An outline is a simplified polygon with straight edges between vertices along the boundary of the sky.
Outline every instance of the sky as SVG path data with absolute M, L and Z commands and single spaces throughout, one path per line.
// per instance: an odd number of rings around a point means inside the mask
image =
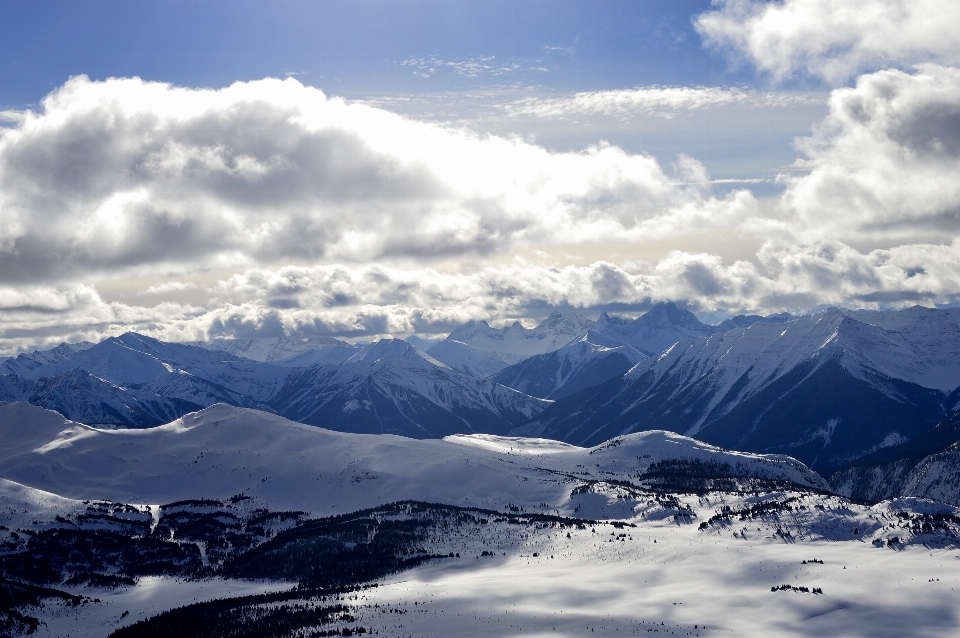
M 138 331 L 174 342 L 227 337 L 330 335 L 353 340 L 414 334 L 438 336 L 469 320 L 535 323 L 554 310 L 634 316 L 667 299 L 713 321 L 738 313 L 804 312 L 830 305 L 879 308 L 960 303 L 960 63 L 960 3 L 944 0 L 523 1 L 211 2 L 54 2 L 0 3 L 0 354 Z

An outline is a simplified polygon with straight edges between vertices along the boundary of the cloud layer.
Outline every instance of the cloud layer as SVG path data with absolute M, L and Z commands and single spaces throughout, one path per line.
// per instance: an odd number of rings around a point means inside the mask
M 79 76 L 45 99 L 40 113 L 23 113 L 18 124 L 0 134 L 0 279 L 22 283 L 128 270 L 132 272 L 247 266 L 284 260 L 367 260 L 393 256 L 421 257 L 488 253 L 510 245 L 573 238 L 582 241 L 618 235 L 636 238 L 668 234 L 690 223 L 712 225 L 743 214 L 753 205 L 746 191 L 722 201 L 709 197 L 691 178 L 705 172 L 686 159 L 679 177 L 665 173 L 653 158 L 602 144 L 577 153 L 552 153 L 524 141 L 476 135 L 409 120 L 360 104 L 349 105 L 290 79 L 239 83 L 221 90 L 192 90 L 129 79 L 94 82 Z
M 960 5 L 952 0 L 862 0 L 855 2 L 843 0 L 785 0 L 781 2 L 768 2 L 764 0 L 718 0 L 719 9 L 703 13 L 695 19 L 695 27 L 707 44 L 746 59 L 759 70 L 770 73 L 776 80 L 784 80 L 799 72 L 822 78 L 832 84 L 840 84 L 864 71 L 929 62 L 951 65 L 960 63 Z
M 376 265 L 289 266 L 277 269 L 248 269 L 208 287 L 209 302 L 200 306 L 166 301 L 134 305 L 104 301 L 93 287 L 85 285 L 0 288 L 0 308 L 5 339 L 13 345 L 97 338 L 133 329 L 171 340 L 193 340 L 216 336 L 328 335 L 351 338 L 395 334 L 441 334 L 472 318 L 495 322 L 542 315 L 555 307 L 594 313 L 599 311 L 638 312 L 661 300 L 684 300 L 693 310 L 736 312 L 794 311 L 826 304 L 866 307 L 959 302 L 960 298 L 960 240 L 948 245 L 910 245 L 863 253 L 834 240 L 801 245 L 768 243 L 761 250 L 756 261 L 738 261 L 728 264 L 714 255 L 673 252 L 655 264 L 597 262 L 583 266 L 543 264 L 521 260 L 471 269 L 395 268 Z

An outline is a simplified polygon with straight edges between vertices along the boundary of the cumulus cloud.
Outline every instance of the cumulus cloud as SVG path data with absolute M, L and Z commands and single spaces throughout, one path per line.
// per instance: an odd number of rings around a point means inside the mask
M 641 310 L 660 300 L 683 300 L 695 309 L 705 311 L 750 312 L 794 311 L 829 304 L 875 307 L 890 305 L 950 303 L 960 300 L 960 240 L 948 245 L 912 245 L 864 253 L 837 241 L 826 240 L 805 244 L 767 242 L 756 260 L 725 263 L 715 255 L 673 251 L 655 264 L 642 262 L 617 264 L 601 260 L 584 266 L 539 264 L 517 259 L 511 263 L 445 271 L 432 268 L 403 269 L 372 265 L 351 267 L 341 265 L 250 270 L 219 282 L 212 290 L 216 309 L 197 320 L 209 324 L 214 316 L 217 330 L 229 331 L 229 326 L 245 326 L 246 330 L 281 330 L 290 334 L 327 334 L 343 336 L 448 332 L 453 327 L 471 319 L 499 320 L 535 316 L 549 308 L 570 308 L 593 314 L 602 309 Z
M 844 0 L 784 0 L 776 3 L 763 0 L 715 0 L 716 9 L 700 14 L 693 23 L 707 45 L 731 52 L 734 56 L 746 58 L 760 70 L 769 73 L 777 80 L 783 80 L 798 72 L 820 77 L 833 84 L 840 84 L 862 71 L 927 62 L 936 62 L 949 65 L 960 63 L 960 4 L 952 0 L 861 0 L 855 3 Z
M 782 208 L 798 216 L 804 236 L 829 236 L 857 245 L 887 246 L 908 243 L 949 241 L 960 232 L 960 69 L 925 64 L 913 74 L 891 70 L 860 76 L 855 87 L 835 90 L 831 96 L 830 113 L 812 138 L 798 141 L 808 158 L 797 163 L 807 174 L 786 179 L 787 188 L 782 201 Z
M 192 90 L 127 78 L 96 82 L 78 76 L 43 100 L 40 112 L 25 112 L 15 126 L 0 131 L 0 280 L 10 282 L 53 281 L 99 273 L 175 271 L 201 267 L 246 267 L 278 260 L 366 260 L 389 256 L 423 257 L 488 252 L 527 242 L 548 242 L 558 237 L 597 240 L 614 234 L 635 238 L 672 232 L 692 218 L 713 225 L 742 215 L 752 202 L 746 190 L 721 201 L 665 172 L 653 158 L 601 144 L 580 152 L 554 153 L 520 140 L 483 136 L 406 119 L 379 109 L 331 98 L 292 79 L 238 83 L 220 90 Z
M 743 106 L 782 107 L 821 103 L 824 97 L 818 94 L 775 92 L 761 92 L 736 88 L 710 87 L 668 87 L 653 86 L 631 89 L 585 92 L 559 97 L 531 97 L 522 99 L 506 106 L 506 111 L 512 115 L 524 115 L 545 118 L 568 117 L 582 115 L 597 115 L 622 118 L 639 115 L 649 115 L 670 119 L 681 113 L 703 109 L 736 105 Z

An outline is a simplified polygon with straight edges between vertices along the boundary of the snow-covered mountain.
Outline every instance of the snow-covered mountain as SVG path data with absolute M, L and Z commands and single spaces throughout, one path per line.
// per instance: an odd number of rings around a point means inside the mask
M 83 423 L 109 425 L 122 425 L 130 427 L 143 427 L 159 425 L 177 417 L 181 411 L 174 402 L 148 391 L 125 388 L 100 378 L 80 367 L 51 377 L 42 377 L 32 389 L 29 400 L 32 404 L 56 411 L 68 418 Z
M 264 407 L 262 403 L 224 385 L 221 380 L 233 385 L 225 373 L 234 363 L 241 364 L 245 361 L 232 355 L 181 344 L 171 344 L 133 333 L 128 333 L 91 346 L 60 351 L 63 356 L 48 357 L 38 366 L 25 366 L 21 360 L 16 368 L 23 376 L 12 373 L 0 377 L 0 400 L 27 400 L 36 405 L 57 410 L 69 418 L 86 423 L 144 427 L 165 423 L 185 413 L 222 402 L 245 407 Z
M 19 376 L 32 380 L 55 376 L 67 371 L 81 368 L 109 382 L 123 385 L 140 384 L 163 376 L 175 370 L 187 370 L 199 372 L 205 369 L 214 369 L 225 361 L 240 361 L 236 356 L 185 344 L 169 343 L 134 333 L 126 333 L 118 337 L 108 338 L 95 345 L 64 358 L 32 368 Z
M 716 328 L 700 322 L 693 313 L 677 307 L 673 302 L 663 302 L 654 305 L 649 311 L 634 320 L 613 316 L 602 313 L 592 330 L 609 340 L 632 346 L 650 356 L 658 354 L 679 341 L 714 334 Z
M 201 497 L 227 499 L 236 494 L 251 496 L 273 508 L 307 510 L 326 515 L 407 499 L 456 505 L 493 506 L 547 504 L 548 510 L 573 508 L 570 491 L 580 481 L 637 481 L 637 477 L 680 462 L 696 464 L 699 469 L 720 468 L 724 476 L 765 480 L 818 490 L 829 489 L 824 479 L 792 458 L 731 452 L 668 432 L 649 432 L 622 437 L 595 448 L 582 448 L 553 441 L 477 435 L 428 440 L 343 433 L 299 424 L 266 412 L 216 405 L 165 425 L 141 430 L 103 430 L 68 421 L 61 416 L 25 403 L 0 404 L 0 477 L 74 499 L 108 499 L 122 502 L 165 503 Z
M 0 375 L 7 375 L 12 374 L 22 377 L 35 368 L 47 364 L 54 364 L 69 358 L 77 353 L 92 347 L 93 343 L 84 341 L 76 344 L 63 343 L 51 349 L 40 351 L 34 351 L 30 353 L 23 353 L 15 357 L 11 357 L 0 361 Z
M 333 345 L 320 349 L 309 350 L 287 358 L 274 360 L 269 363 L 276 366 L 287 367 L 304 367 L 332 365 L 338 365 L 348 360 L 360 350 L 359 346 L 345 345 Z
M 552 352 L 533 356 L 498 372 L 490 380 L 535 396 L 551 399 L 558 399 L 622 375 L 640 362 L 650 358 L 645 353 L 625 343 L 618 343 L 591 329 L 578 338 L 559 349 Z
M 789 315 L 783 314 L 766 317 L 741 315 L 728 320 L 718 326 L 710 326 L 701 322 L 691 313 L 669 302 L 657 303 L 650 311 L 633 320 L 602 313 L 596 324 L 558 350 L 529 357 L 498 372 L 491 379 L 535 396 L 558 399 L 616 377 L 681 340 L 708 335 L 738 327 L 745 328 L 757 322 L 781 323 L 794 319 Z
M 714 333 L 723 333 L 738 328 L 746 328 L 753 324 L 758 322 L 779 323 L 788 323 L 798 318 L 787 313 L 781 313 L 764 316 L 758 315 L 738 315 L 725 320 L 714 327 Z
M 110 338 L 88 348 L 77 349 L 70 357 L 58 357 L 40 365 L 16 368 L 24 375 L 9 374 L 0 376 L 0 400 L 27 400 L 37 405 L 57 410 L 70 418 L 88 423 L 143 427 L 161 424 L 188 412 L 222 402 L 243 407 L 256 407 L 269 410 L 265 403 L 275 392 L 289 371 L 284 368 L 263 364 L 222 352 L 184 344 L 168 343 L 133 333 L 128 333 L 116 338 Z
M 421 352 L 405 341 L 385 339 L 360 350 L 340 366 L 317 366 L 292 373 L 270 402 L 279 412 L 300 422 L 351 432 L 400 434 L 417 438 L 436 438 L 455 433 L 472 432 L 503 433 L 536 415 L 551 403 L 492 382 L 477 379 L 450 367 Z
M 926 498 L 953 505 L 960 506 L 960 440 L 942 452 L 926 457 L 912 469 L 906 480 L 902 493 L 907 496 Z
M 263 337 L 247 339 L 219 338 L 208 341 L 192 342 L 188 345 L 194 345 L 213 350 L 221 351 L 249 359 L 262 362 L 272 362 L 290 358 L 311 351 L 323 350 L 331 348 L 349 348 L 350 344 L 341 340 L 329 337 L 292 338 L 288 337 Z
M 426 352 L 431 348 L 444 340 L 443 338 L 424 338 L 417 335 L 411 335 L 405 338 L 406 341 L 420 350 Z
M 559 350 L 531 357 L 502 370 L 490 379 L 533 395 L 554 399 L 562 398 L 622 375 L 637 364 L 666 349 L 681 340 L 749 326 L 757 322 L 782 323 L 795 319 L 791 315 L 785 314 L 767 316 L 741 315 L 727 320 L 718 326 L 710 326 L 699 321 L 696 316 L 670 302 L 657 303 L 651 310 L 634 320 L 602 313 L 596 324 Z
M 349 431 L 402 433 L 413 437 L 440 437 L 452 433 L 475 432 L 503 433 L 538 414 L 550 402 L 460 373 L 420 352 L 406 341 L 386 340 L 361 348 L 334 343 L 320 350 L 310 350 L 288 359 L 264 363 L 220 351 L 184 344 L 167 343 L 130 332 L 75 353 L 71 357 L 25 369 L 25 378 L 11 374 L 0 376 L 0 400 L 28 400 L 82 422 L 137 427 L 153 426 L 217 403 L 275 411 L 304 422 Z
M 501 329 L 493 329 L 484 321 L 473 321 L 455 330 L 443 341 L 431 347 L 427 352 L 430 356 L 455 369 L 478 378 L 485 378 L 507 367 L 531 356 L 559 349 L 594 324 L 591 320 L 576 314 L 554 312 L 536 328 L 528 329 L 518 322 Z
M 960 309 L 938 310 L 917 307 L 897 312 L 852 312 L 833 308 L 786 323 L 756 322 L 746 328 L 677 343 L 659 356 L 640 363 L 624 376 L 560 400 L 517 432 L 591 445 L 622 433 L 656 428 L 679 432 L 730 448 L 791 454 L 818 470 L 840 469 L 880 446 L 910 439 L 934 426 L 952 406 L 945 404 L 950 392 L 960 385 Z

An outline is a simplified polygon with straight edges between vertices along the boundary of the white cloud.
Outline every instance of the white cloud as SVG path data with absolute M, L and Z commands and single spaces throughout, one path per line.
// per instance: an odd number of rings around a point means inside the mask
M 859 306 L 960 303 L 960 70 L 928 64 L 913 72 L 883 71 L 862 76 L 855 87 L 832 92 L 829 115 L 811 138 L 797 142 L 805 154 L 775 211 L 765 215 L 751 192 L 740 189 L 721 199 L 711 194 L 711 178 L 700 161 L 682 154 L 669 168 L 650 157 L 601 143 L 579 152 L 556 153 L 518 139 L 482 135 L 415 121 L 361 104 L 348 104 L 291 80 L 242 83 L 220 90 L 195 90 L 133 80 L 95 82 L 77 77 L 45 100 L 39 113 L 18 113 L 11 128 L 0 129 L 0 351 L 139 330 L 169 340 L 199 340 L 213 334 L 325 334 L 349 336 L 446 332 L 466 320 L 540 317 L 552 308 L 640 310 L 656 300 L 682 300 L 703 311 L 756 312 L 797 311 L 828 304 Z M 728 100 L 764 100 L 763 94 L 720 89 L 715 92 L 647 95 L 621 108 L 709 109 Z M 723 260 L 693 241 L 750 238 L 758 253 Z M 135 278 L 143 288 L 111 299 L 97 281 Z M 644 260 L 631 250 L 653 243 L 678 248 Z M 618 108 L 612 94 L 583 100 L 580 108 Z M 576 243 L 591 243 L 589 260 L 566 255 Z M 508 260 L 510 253 L 537 257 Z
M 597 262 L 583 266 L 545 265 L 519 260 L 506 264 L 446 271 L 431 268 L 403 269 L 378 266 L 348 267 L 342 266 L 288 267 L 276 270 L 253 269 L 220 282 L 215 289 L 218 321 L 259 325 L 267 312 L 289 333 L 318 331 L 331 334 L 442 333 L 469 319 L 501 320 L 510 317 L 528 317 L 556 307 L 578 308 L 590 313 L 605 308 L 640 308 L 660 300 L 683 300 L 702 311 L 758 312 L 795 311 L 827 304 L 873 307 L 889 305 L 938 304 L 960 302 L 960 240 L 950 245 L 913 245 L 863 253 L 834 240 L 799 245 L 769 242 L 760 250 L 757 264 L 745 260 L 726 264 L 717 256 L 674 251 L 655 264 Z
M 695 19 L 695 26 L 707 44 L 746 58 L 760 70 L 769 73 L 777 80 L 784 80 L 799 71 L 839 84 L 863 71 L 927 62 L 946 64 L 960 64 L 960 4 L 952 0 L 793 0 L 770 2 L 763 0 L 715 0 L 717 9 L 703 13 Z
M 138 296 L 151 295 L 161 295 L 174 292 L 179 292 L 187 290 L 194 290 L 199 287 L 191 282 L 171 281 L 152 285 L 141 291 L 136 292 Z
M 278 261 L 365 260 L 394 256 L 427 258 L 468 253 L 481 254 L 531 242 L 659 237 L 691 224 L 724 224 L 750 213 L 753 198 L 745 191 L 717 201 L 699 184 L 692 186 L 665 173 L 653 158 L 603 144 L 579 152 L 553 153 L 521 140 L 479 135 L 409 120 L 382 110 L 331 98 L 292 79 L 238 83 L 220 90 L 192 90 L 129 79 L 94 82 L 78 76 L 44 99 L 40 113 L 26 112 L 15 127 L 0 132 L 0 282 L 57 281 L 106 273 L 151 275 L 202 268 L 245 267 Z
M 506 106 L 506 111 L 512 115 L 525 115 L 543 118 L 552 118 L 588 115 L 597 115 L 620 118 L 641 115 L 650 115 L 670 119 L 682 112 L 729 106 L 785 107 L 806 104 L 820 104 L 823 100 L 823 94 L 777 92 L 760 92 L 735 88 L 709 87 L 666 87 L 652 86 L 632 89 L 584 92 L 568 96 L 547 98 L 541 97 L 524 98 Z
M 912 245 L 862 252 L 834 240 L 799 245 L 770 241 L 759 251 L 757 263 L 746 261 L 725 262 L 713 255 L 674 251 L 655 264 L 596 262 L 582 266 L 536 263 L 519 259 L 506 264 L 440 269 L 428 267 L 404 268 L 369 265 L 289 266 L 277 269 L 251 268 L 212 285 L 205 306 L 167 302 L 150 307 L 103 301 L 92 286 L 0 288 L 0 343 L 7 352 L 40 344 L 53 345 L 63 340 L 97 340 L 131 329 L 169 340 L 195 340 L 215 336 L 330 335 L 351 338 L 416 333 L 441 335 L 467 320 L 484 319 L 495 323 L 513 319 L 542 316 L 552 308 L 569 308 L 592 315 L 602 309 L 624 312 L 639 311 L 660 300 L 685 301 L 693 309 L 708 312 L 794 312 L 828 304 L 856 307 L 879 307 L 960 303 L 960 240 L 948 245 Z
M 832 93 L 830 113 L 813 137 L 798 142 L 808 158 L 797 165 L 810 173 L 785 179 L 788 187 L 780 206 L 799 217 L 801 232 L 807 237 L 833 237 L 852 244 L 878 246 L 949 241 L 960 233 L 960 69 L 925 64 L 913 75 L 891 69 L 859 77 L 855 88 L 839 89 Z

